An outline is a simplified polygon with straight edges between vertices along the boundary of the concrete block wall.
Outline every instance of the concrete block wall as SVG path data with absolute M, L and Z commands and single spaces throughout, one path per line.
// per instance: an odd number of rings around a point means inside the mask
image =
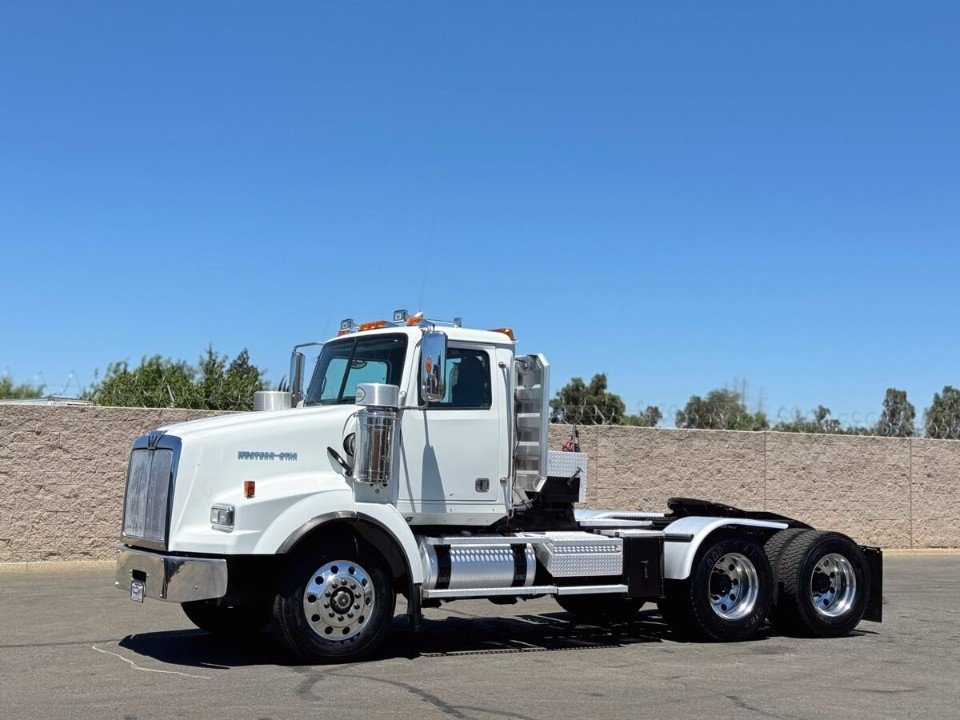
M 0 405 L 0 562 L 59 560 L 107 559 L 113 554 L 120 532 L 126 469 L 132 440 L 145 432 L 174 422 L 208 416 L 215 413 L 189 410 L 54 406 Z
M 581 449 L 589 454 L 587 504 L 597 508 L 665 510 L 668 497 L 700 497 L 749 509 L 767 510 L 803 520 L 817 527 L 843 531 L 862 543 L 896 548 L 960 547 L 960 441 L 846 436 L 795 433 L 675 430 L 626 427 L 585 427 L 580 429 Z M 550 428 L 550 446 L 557 450 L 570 435 L 570 427 L 557 425 Z
M 753 509 L 764 509 L 792 516 L 817 526 L 845 531 L 860 542 L 891 547 L 960 547 L 960 441 L 791 434 L 787 433 L 672 430 L 623 427 L 583 427 L 580 432 L 582 449 L 589 454 L 588 505 L 616 509 L 663 509 L 671 496 L 701 497 Z M 0 562 L 111 558 L 120 528 L 126 466 L 131 441 L 143 432 L 174 422 L 217 414 L 191 410 L 0 405 Z M 558 448 L 569 435 L 570 427 L 551 426 L 551 447 Z

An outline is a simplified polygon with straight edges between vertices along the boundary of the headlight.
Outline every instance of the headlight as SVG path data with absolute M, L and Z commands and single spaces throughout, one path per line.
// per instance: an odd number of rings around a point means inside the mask
M 210 516 L 211 525 L 216 529 L 227 530 L 232 530 L 234 526 L 235 510 L 234 506 L 217 504 L 211 507 Z

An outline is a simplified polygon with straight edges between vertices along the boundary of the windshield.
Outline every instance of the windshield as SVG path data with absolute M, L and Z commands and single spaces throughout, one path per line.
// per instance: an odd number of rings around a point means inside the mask
M 407 343 L 406 335 L 356 336 L 324 344 L 305 397 L 304 405 L 351 404 L 355 402 L 356 388 L 359 383 L 383 383 L 400 386 Z

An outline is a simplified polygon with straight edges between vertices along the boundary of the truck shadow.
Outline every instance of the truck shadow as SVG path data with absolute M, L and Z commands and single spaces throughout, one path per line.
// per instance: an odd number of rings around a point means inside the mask
M 396 618 L 391 632 L 378 652 L 368 662 L 398 658 L 436 658 L 479 654 L 566 651 L 627 646 L 645 643 L 659 643 L 665 640 L 682 641 L 662 620 L 655 610 L 640 612 L 637 620 L 607 625 L 598 625 L 576 622 L 572 615 L 562 612 L 493 617 L 466 614 L 445 607 L 443 618 L 425 618 L 420 633 L 412 633 L 404 616 Z M 267 631 L 249 638 L 233 640 L 214 637 L 197 629 L 145 633 L 127 636 L 118 645 L 130 652 L 167 664 L 212 669 L 225 669 L 253 665 L 298 665 L 302 663 L 286 654 Z M 760 642 L 773 634 L 765 629 L 750 645 Z

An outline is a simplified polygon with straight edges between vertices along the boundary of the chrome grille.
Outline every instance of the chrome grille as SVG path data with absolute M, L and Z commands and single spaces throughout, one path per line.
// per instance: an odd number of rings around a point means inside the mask
M 146 545 L 166 549 L 168 519 L 173 480 L 174 450 L 166 448 L 135 448 L 132 452 L 128 471 L 123 528 L 124 537 L 135 541 L 140 540 Z

